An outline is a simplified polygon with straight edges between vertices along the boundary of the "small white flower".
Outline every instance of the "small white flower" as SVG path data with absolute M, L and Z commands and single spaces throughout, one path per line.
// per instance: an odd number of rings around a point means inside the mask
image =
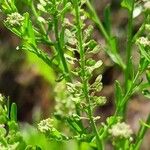
M 126 138 L 130 138 L 133 132 L 131 129 L 129 125 L 124 122 L 120 123 L 119 121 L 117 124 L 113 125 L 111 129 L 109 129 L 109 133 L 114 137 Z
M 9 14 L 8 15 L 6 19 L 5 23 L 7 23 L 12 26 L 20 26 L 22 22 L 24 19 L 24 17 L 17 12 L 13 12 L 15 13 Z
M 40 132 L 45 133 L 48 131 L 52 131 L 53 129 L 53 119 L 48 118 L 48 119 L 43 120 L 38 124 L 38 128 Z
M 137 41 L 137 43 L 144 46 L 145 48 L 145 46 L 149 46 L 150 44 L 150 42 L 148 38 L 146 37 L 140 37 Z

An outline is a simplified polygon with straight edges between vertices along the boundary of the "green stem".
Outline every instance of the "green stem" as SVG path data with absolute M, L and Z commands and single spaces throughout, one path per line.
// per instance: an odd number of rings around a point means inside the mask
M 57 42 L 56 43 L 57 48 L 56 48 L 58 51 L 61 62 L 63 66 L 65 77 L 66 81 L 70 82 L 71 80 L 71 76 L 70 78 L 68 66 L 66 60 L 64 56 L 63 47 L 62 49 L 61 42 L 59 36 L 58 22 L 58 18 L 57 13 L 58 15 L 57 10 L 57 8 L 55 8 L 55 12 L 56 11 L 53 16 L 54 23 L 54 27 L 55 37 Z M 54 0 L 54 6 L 56 6 L 56 1 Z
M 134 36 L 132 40 L 133 42 L 134 43 L 135 43 L 138 37 L 144 32 L 145 28 L 145 24 L 146 24 L 148 20 L 148 16 L 149 15 L 145 14 L 144 19 L 144 21 L 141 26 L 137 32 Z
M 145 135 L 148 128 L 146 125 L 141 125 L 141 126 L 137 135 L 137 136 L 134 146 L 135 144 L 134 149 L 135 150 L 139 150 L 143 140 L 144 136 Z M 150 122 L 150 114 L 149 114 L 145 123 L 146 124 L 148 124 L 149 126 Z
M 57 14 L 57 10 L 56 8 L 56 13 L 54 15 L 54 25 L 55 35 L 57 43 L 56 42 L 57 48 L 56 50 L 55 50 L 53 46 L 53 48 L 56 52 L 57 49 L 58 51 L 61 62 L 63 66 L 65 77 L 66 81 L 71 81 L 71 79 L 69 75 L 69 71 L 66 60 L 64 56 L 64 53 L 60 43 L 59 33 L 58 26 L 58 19 Z M 37 20 L 38 20 L 39 15 L 38 14 L 32 1 L 31 7 L 34 15 Z M 45 29 L 42 23 L 40 22 L 38 22 L 38 25 L 43 34 L 47 35 L 45 34 L 47 34 Z M 51 39 L 47 36 L 48 41 L 51 43 Z M 54 3 L 57 3 L 55 1 L 55 0 L 54 1 Z M 53 5 L 55 6 L 56 4 Z
M 118 64 L 122 69 L 123 70 L 125 70 L 125 65 L 122 59 L 118 53 L 117 54 L 117 50 L 114 46 L 111 41 L 112 41 L 112 37 L 108 35 L 108 34 L 105 29 L 102 23 L 95 10 L 91 4 L 89 0 L 87 0 L 87 2 L 86 3 L 88 8 L 89 8 L 91 15 L 91 19 L 94 21 L 98 28 L 100 30 L 104 37 L 108 45 L 108 49 L 111 49 L 111 52 L 110 50 L 106 50 L 106 52 L 114 62 Z
M 128 32 L 127 36 L 128 34 L 127 40 L 126 55 L 126 62 L 125 77 L 125 84 L 124 82 L 125 88 L 125 92 L 129 93 L 128 92 L 128 81 L 131 80 L 130 77 L 131 79 L 130 74 L 130 68 L 131 62 L 130 64 L 132 53 L 132 48 L 133 42 L 132 44 L 133 39 L 132 41 L 133 37 L 133 13 L 135 0 L 133 0 L 132 3 L 132 9 L 131 11 L 127 11 L 129 12 L 129 17 L 128 28 Z M 127 103 L 124 103 L 123 110 L 123 117 L 125 118 L 126 115 Z
M 128 82 L 127 82 L 129 79 L 130 69 L 129 71 L 130 67 L 129 64 L 130 66 L 130 61 L 132 53 L 132 45 L 133 31 L 133 16 L 134 4 L 134 0 L 133 1 L 132 5 L 132 9 L 133 10 L 129 11 L 129 18 L 128 27 L 128 31 L 127 36 L 128 34 L 127 40 L 126 55 L 126 66 L 127 66 L 125 70 L 125 91 L 129 90 L 127 89 L 128 87 L 127 86 Z
M 125 109 L 124 111 L 124 105 L 128 103 L 129 98 L 133 95 L 135 91 L 136 83 L 142 73 L 143 72 L 138 71 L 134 78 L 131 86 L 129 90 L 128 88 L 128 92 L 127 90 L 126 92 L 123 99 L 122 100 L 119 107 L 116 108 L 115 116 L 123 116 L 125 112 L 124 113 Z
M 53 46 L 54 44 L 51 40 L 49 36 L 48 36 L 44 26 L 40 21 L 38 21 L 38 19 L 39 16 L 37 12 L 33 2 L 31 4 L 31 9 L 35 18 L 38 22 L 38 23 L 39 24 L 37 24 L 41 32 L 41 33 L 45 35 L 46 39 L 43 39 L 46 43 L 47 44 L 55 51 Z
M 100 138 L 95 122 L 93 118 L 92 110 L 90 100 L 88 88 L 88 81 L 85 75 L 85 60 L 86 62 L 85 54 L 83 46 L 83 38 L 81 26 L 80 15 L 79 8 L 78 4 L 79 6 L 79 2 L 78 0 L 74 0 L 74 2 L 76 18 L 77 34 L 78 42 L 80 57 L 81 72 L 81 76 L 83 84 L 83 90 L 85 97 L 86 100 L 88 104 L 88 116 L 90 120 L 91 126 L 96 136 L 96 138 L 98 150 L 102 150 L 104 149 L 103 146 L 102 140 Z
M 38 20 L 39 15 L 38 14 L 36 10 L 33 2 L 31 4 L 31 8 L 33 13 L 35 17 L 38 22 L 38 25 L 43 34 L 47 35 L 46 34 L 46 31 L 42 23 L 39 21 Z
M 97 15 L 96 11 L 95 10 L 91 4 L 89 0 L 87 0 L 87 5 L 90 10 L 92 13 L 94 21 L 98 26 L 100 30 L 104 36 L 107 42 L 108 40 L 109 42 L 109 36 L 106 31 L 102 23 Z

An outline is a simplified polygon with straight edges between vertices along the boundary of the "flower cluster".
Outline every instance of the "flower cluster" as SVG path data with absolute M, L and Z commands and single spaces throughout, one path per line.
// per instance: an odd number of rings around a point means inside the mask
M 15 13 L 8 14 L 7 19 L 6 17 L 5 23 L 6 23 L 11 26 L 20 26 L 22 22 L 24 19 L 24 17 L 17 12 L 13 12 Z
M 126 138 L 130 138 L 133 132 L 130 127 L 129 125 L 124 122 L 120 123 L 119 121 L 118 123 L 112 126 L 110 130 L 109 128 L 109 133 L 114 137 Z
M 53 119 L 48 118 L 48 119 L 43 120 L 38 124 L 38 128 L 40 132 L 45 133 L 48 131 L 49 131 L 53 130 Z
M 63 138 L 67 138 L 65 136 L 61 134 L 62 133 L 58 131 L 54 126 L 54 120 L 50 118 L 43 120 L 38 124 L 38 130 L 42 133 L 49 138 L 51 138 L 57 140 L 62 140 Z
M 139 37 L 141 38 L 137 39 L 137 44 L 138 44 L 145 46 L 143 47 L 150 46 L 150 42 L 148 38 L 146 37 Z
M 43 12 L 46 12 L 45 6 L 46 8 L 48 1 L 46 0 L 39 0 L 40 3 L 37 4 L 38 11 L 39 10 Z

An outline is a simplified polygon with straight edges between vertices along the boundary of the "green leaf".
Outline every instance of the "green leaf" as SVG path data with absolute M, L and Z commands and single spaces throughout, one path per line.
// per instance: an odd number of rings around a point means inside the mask
M 15 5 L 15 0 L 11 0 L 10 3 L 11 1 L 11 7 L 14 12 L 18 11 L 17 10 L 16 5 L 15 7 L 16 3 Z
M 0 10 L 1 8 L 3 12 L 4 11 L 7 15 L 9 12 L 9 14 L 13 12 L 17 12 L 17 8 L 16 8 L 14 0 L 9 1 L 11 0 L 7 1 L 9 0 L 1 0 L 0 3 Z
M 146 89 L 142 91 L 142 93 L 146 98 L 150 99 L 150 91 Z
M 145 58 L 149 63 L 150 61 L 150 56 L 149 47 L 145 47 L 141 45 L 138 45 L 141 53 L 141 56 Z
M 143 72 L 147 69 L 149 63 L 148 60 L 143 57 L 141 57 L 139 65 L 139 69 L 142 73 Z
M 10 118 L 11 120 L 16 122 L 17 120 L 17 107 L 15 103 L 12 103 L 10 113 Z
M 78 133 L 81 133 L 82 131 L 81 126 L 80 128 L 79 124 L 76 123 L 78 122 L 76 122 L 72 119 L 68 118 L 67 121 L 71 128 Z
M 111 49 L 114 54 L 117 53 L 117 38 L 115 37 L 110 37 L 110 42 L 109 40 L 111 47 Z
M 146 72 L 146 77 L 149 84 L 150 84 L 150 71 L 148 69 Z
M 123 98 L 123 94 L 122 89 L 120 84 L 116 79 L 115 84 L 115 101 L 116 107 L 119 106 L 120 103 Z
M 136 137 L 136 141 L 133 143 L 135 143 L 134 146 L 134 150 L 139 150 L 141 146 L 144 136 L 146 133 L 148 129 L 148 127 L 144 125 L 142 124 L 144 123 L 142 123 L 139 129 Z M 149 126 L 150 122 L 150 114 L 149 114 L 145 123 L 146 124 L 148 124 Z
M 129 61 L 128 67 L 129 77 L 128 78 L 132 80 L 134 80 L 134 73 L 135 75 L 134 71 L 134 67 L 132 62 L 132 58 L 130 58 Z
M 31 20 L 30 22 L 29 14 L 27 13 L 25 13 L 24 16 L 25 17 L 24 22 L 22 28 L 22 36 L 25 41 L 29 43 L 30 43 L 36 47 L 36 43 L 34 31 L 32 24 Z
M 128 9 L 130 11 L 132 11 L 132 7 L 134 0 L 124 0 L 121 2 L 121 6 Z
M 150 128 L 150 124 L 146 124 L 144 121 L 140 120 L 141 124 L 147 127 L 148 128 Z

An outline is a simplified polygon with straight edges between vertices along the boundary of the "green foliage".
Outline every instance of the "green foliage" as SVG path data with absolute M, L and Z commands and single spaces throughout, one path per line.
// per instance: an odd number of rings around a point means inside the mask
M 132 11 L 132 7 L 134 3 L 134 0 L 122 0 L 122 4 L 121 2 L 122 7 L 124 7 L 128 9 L 130 11 Z
M 0 105 L 1 103 L 0 108 L 0 127 L 1 125 L 0 132 L 0 146 L 2 150 L 8 149 L 12 149 L 13 150 L 18 149 L 22 150 L 25 149 L 26 145 L 22 138 L 21 133 L 20 134 L 18 123 L 16 121 L 17 114 L 16 113 L 16 105 L 13 103 L 11 106 L 10 110 L 9 111 L 9 107 L 6 106 L 6 101 L 7 99 L 1 95 L 0 96 L 0 100 L 1 98 Z M 9 113 L 10 111 L 10 115 Z
M 93 149 L 104 150 L 106 146 L 107 141 L 111 142 L 114 149 L 118 150 L 123 149 L 136 150 L 140 149 L 142 142 L 150 123 L 150 119 L 149 114 L 145 123 L 142 123 L 137 135 L 133 136 L 133 132 L 128 124 L 124 122 L 126 118 L 126 112 L 129 100 L 136 92 L 144 94 L 148 98 L 150 98 L 150 93 L 148 89 L 150 85 L 150 75 L 149 71 L 150 59 L 150 53 L 149 49 L 150 45 L 148 30 L 150 31 L 150 25 L 149 8 L 145 7 L 145 3 L 142 7 L 146 9 L 141 13 L 145 16 L 145 21 L 139 29 L 136 34 L 133 34 L 134 16 L 134 12 L 136 4 L 134 0 L 124 0 L 121 2 L 121 6 L 127 9 L 129 17 L 127 31 L 126 56 L 125 58 L 122 57 L 118 49 L 118 41 L 115 35 L 111 31 L 111 10 L 109 4 L 104 11 L 104 25 L 103 25 L 90 1 L 88 0 L 40 0 L 36 2 L 33 0 L 24 1 L 25 4 L 31 12 L 27 12 L 20 14 L 16 5 L 16 1 L 10 0 L 1 0 L 0 2 L 2 11 L 6 17 L 4 23 L 6 27 L 22 40 L 18 48 L 19 50 L 23 50 L 33 54 L 38 58 L 39 63 L 40 59 L 52 69 L 56 75 L 55 81 L 59 82 L 55 86 L 55 95 L 56 103 L 54 115 L 53 117 L 43 120 L 37 125 L 37 134 L 46 144 L 47 142 L 42 135 L 44 135 L 48 140 L 60 143 L 66 143 L 71 140 L 76 141 L 80 149 Z M 103 64 L 101 60 L 95 61 L 92 56 L 99 54 L 100 50 L 104 50 L 115 64 L 119 66 L 124 76 L 124 84 L 117 80 L 115 83 L 115 111 L 113 115 L 108 117 L 103 124 L 100 120 L 100 116 L 95 116 L 94 114 L 95 108 L 103 106 L 106 102 L 106 97 L 96 95 L 103 89 L 102 80 L 100 69 Z M 30 142 L 25 143 L 19 131 L 17 120 L 17 106 L 13 103 L 10 109 L 4 103 L 3 96 L 0 99 L 0 123 L 2 127 L 0 130 L 1 136 L 0 144 L 5 148 L 20 149 L 46 149 L 41 146 L 43 143 L 38 144 Z M 102 48 L 92 37 L 93 27 L 86 24 L 89 19 L 95 23 L 106 41 L 106 47 Z M 138 46 L 140 55 L 139 64 L 136 68 L 132 60 L 132 53 L 134 44 Z M 91 82 L 95 69 L 99 74 L 92 84 Z M 48 78 L 49 69 L 45 69 L 47 73 L 43 73 L 46 78 Z M 147 76 L 147 81 L 142 81 L 143 74 Z M 97 119 L 100 123 L 97 125 Z M 88 9 L 84 9 L 86 5 Z M 33 58 L 29 53 L 29 57 Z M 74 55 L 78 53 L 78 57 Z

